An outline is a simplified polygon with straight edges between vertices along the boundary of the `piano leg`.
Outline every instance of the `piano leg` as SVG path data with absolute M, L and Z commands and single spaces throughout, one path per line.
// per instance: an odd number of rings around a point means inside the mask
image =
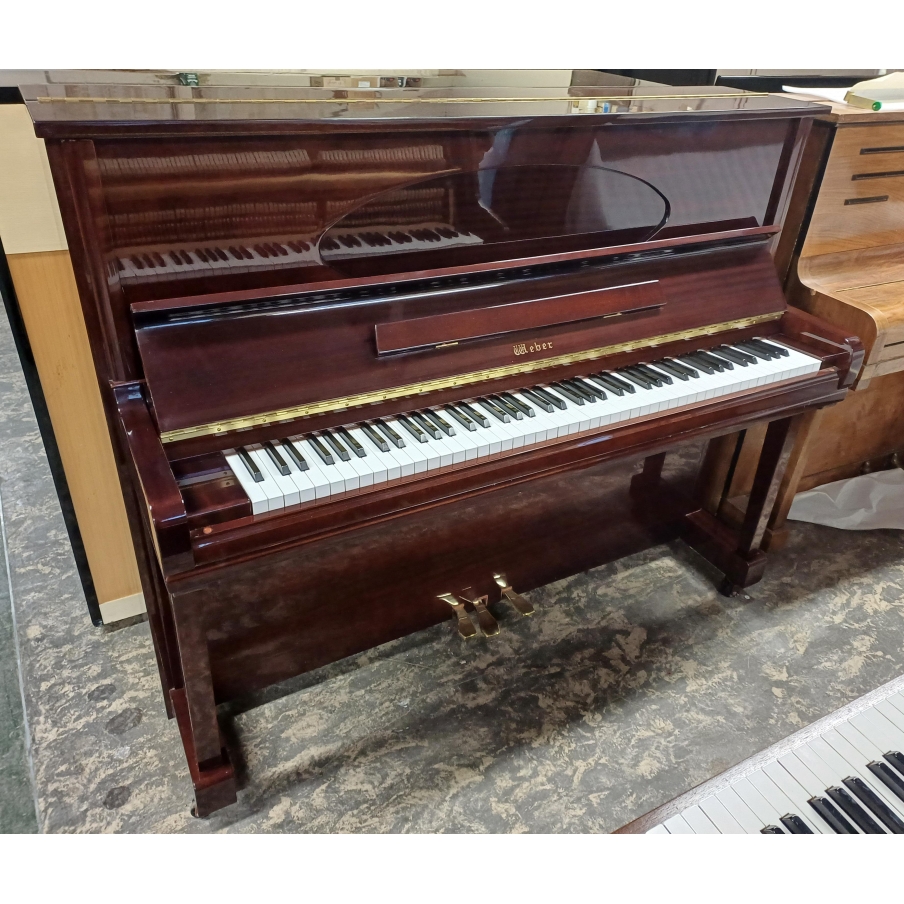
M 221 808 L 235 802 L 237 798 L 234 769 L 220 733 L 207 644 L 203 625 L 196 612 L 186 612 L 196 601 L 189 596 L 174 599 L 175 626 L 179 644 L 183 681 L 183 687 L 173 689 L 170 694 L 194 787 L 195 799 L 194 815 L 204 817 Z
M 765 569 L 766 556 L 761 547 L 765 532 L 794 443 L 802 415 L 773 421 L 769 424 L 756 469 L 754 480 L 744 518 L 739 530 L 735 530 L 704 508 L 691 512 L 686 518 L 685 541 L 726 575 L 719 591 L 728 597 L 761 579 Z

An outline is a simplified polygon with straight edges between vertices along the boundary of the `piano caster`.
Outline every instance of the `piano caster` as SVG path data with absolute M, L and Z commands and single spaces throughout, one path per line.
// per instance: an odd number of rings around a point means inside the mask
M 523 616 L 529 616 L 533 615 L 535 611 L 533 606 L 522 596 L 513 590 L 505 575 L 501 573 L 495 573 L 493 577 L 496 583 L 501 589 L 501 594 L 503 598 L 508 600 L 519 612 Z
M 484 635 L 488 637 L 499 634 L 499 625 L 495 618 L 490 612 L 487 607 L 488 595 L 477 596 L 470 587 L 461 591 L 459 595 L 464 599 L 471 603 L 474 607 L 480 627 Z
M 477 632 L 464 604 L 457 600 L 454 595 L 448 593 L 438 594 L 438 598 L 450 605 L 454 610 L 457 617 L 457 625 L 459 633 L 466 640 L 475 637 Z
M 743 589 L 743 587 L 735 583 L 725 576 L 722 581 L 718 589 L 720 594 L 726 597 L 733 597 L 739 595 Z

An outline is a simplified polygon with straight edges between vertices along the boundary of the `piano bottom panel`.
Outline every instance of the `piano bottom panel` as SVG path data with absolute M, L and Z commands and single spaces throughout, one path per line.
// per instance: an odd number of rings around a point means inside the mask
M 491 496 L 466 499 L 395 520 L 391 532 L 382 524 L 292 550 L 285 550 L 226 568 L 196 591 L 173 590 L 173 606 L 199 607 L 204 613 L 215 695 L 219 703 L 444 621 L 449 623 L 449 643 L 463 642 L 455 632 L 454 611 L 437 596 L 471 587 L 479 594 L 489 594 L 491 607 L 500 600 L 493 572 L 504 572 L 517 591 L 527 591 L 676 537 L 684 515 L 693 508 L 690 495 L 703 446 L 692 442 L 669 454 L 664 475 L 667 486 L 679 492 L 664 494 L 654 510 L 636 508 L 629 491 L 631 476 L 639 471 L 643 457 L 602 464 L 499 490 Z M 504 617 L 508 602 L 496 610 Z

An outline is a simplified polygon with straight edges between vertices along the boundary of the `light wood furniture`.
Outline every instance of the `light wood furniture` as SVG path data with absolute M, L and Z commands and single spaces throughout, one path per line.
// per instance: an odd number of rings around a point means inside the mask
M 791 202 L 790 220 L 796 217 L 801 225 L 796 241 L 787 226 L 776 252 L 776 262 L 790 302 L 861 337 L 866 357 L 853 393 L 838 406 L 811 414 L 802 426 L 767 530 L 766 547 L 776 549 L 787 539 L 786 517 L 796 493 L 862 472 L 898 465 L 904 452 L 904 113 L 870 111 L 833 103 L 831 112 L 817 119 L 806 151 L 800 179 Z M 748 433 L 735 457 L 733 448 L 724 452 L 728 463 L 734 458 L 732 488 L 720 514 L 738 519 L 753 481 L 752 466 L 763 438 Z
M 113 453 L 107 429 L 71 263 L 43 142 L 35 137 L 30 117 L 23 105 L 1 105 L 0 110 L 0 234 L 61 457 L 104 623 L 142 613 L 145 607 Z

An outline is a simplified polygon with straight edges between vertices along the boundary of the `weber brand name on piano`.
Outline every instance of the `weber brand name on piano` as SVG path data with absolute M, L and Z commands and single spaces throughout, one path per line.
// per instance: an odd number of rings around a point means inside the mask
M 551 350 L 553 347 L 553 341 L 548 341 L 542 342 L 536 341 L 529 343 L 521 343 L 513 346 L 513 351 L 515 355 L 522 355 L 536 352 L 544 350 Z

